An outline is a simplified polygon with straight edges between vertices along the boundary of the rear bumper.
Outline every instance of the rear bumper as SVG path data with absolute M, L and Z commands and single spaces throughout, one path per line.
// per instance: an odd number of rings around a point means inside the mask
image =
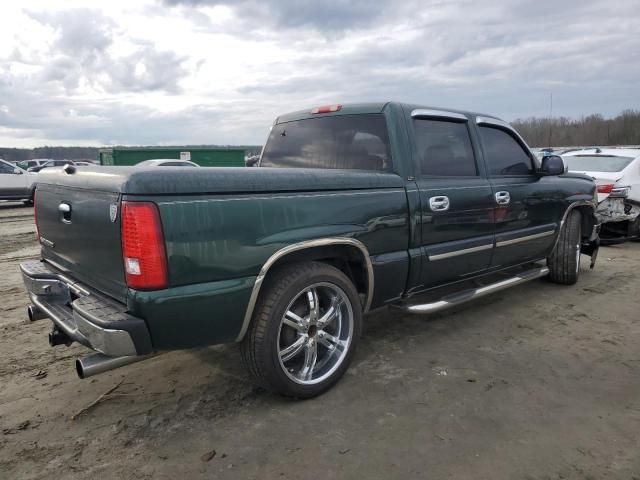
M 29 261 L 21 264 L 21 272 L 32 303 L 54 322 L 57 328 L 72 340 L 111 357 L 147 355 L 153 351 L 150 334 L 145 321 L 126 312 L 126 306 L 104 297 L 67 277 L 45 262 L 39 261 Z

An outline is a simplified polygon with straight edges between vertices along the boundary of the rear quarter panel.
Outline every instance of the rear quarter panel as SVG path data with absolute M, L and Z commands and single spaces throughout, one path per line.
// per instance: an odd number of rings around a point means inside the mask
M 134 197 L 138 200 L 154 200 L 160 209 L 168 257 L 170 289 L 158 292 L 130 292 L 129 308 L 147 320 L 155 347 L 159 349 L 180 348 L 233 341 L 241 328 L 255 278 L 268 258 L 285 246 L 306 240 L 329 237 L 352 237 L 362 242 L 370 253 L 375 275 L 374 307 L 388 299 L 397 297 L 404 291 L 408 268 L 407 244 L 409 237 L 409 223 L 405 188 L 379 188 L 318 192 L 229 194 L 181 196 Z
M 305 240 L 327 237 L 348 236 L 356 238 L 364 243 L 372 256 L 407 249 L 408 225 L 406 209 L 406 196 L 403 189 L 380 189 L 334 192 L 315 192 L 288 194 L 264 194 L 202 197 L 185 200 L 156 199 L 160 210 L 167 249 L 171 285 L 181 285 L 257 275 L 261 267 L 272 254 L 287 245 Z

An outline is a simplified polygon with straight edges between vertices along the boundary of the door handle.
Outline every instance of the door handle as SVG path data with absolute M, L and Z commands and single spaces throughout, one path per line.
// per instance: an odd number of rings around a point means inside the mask
M 436 196 L 429 199 L 429 206 L 433 212 L 442 211 L 446 211 L 449 209 L 450 203 L 448 196 Z
M 495 193 L 495 199 L 497 204 L 500 205 L 508 205 L 510 202 L 510 193 L 507 191 L 500 191 Z

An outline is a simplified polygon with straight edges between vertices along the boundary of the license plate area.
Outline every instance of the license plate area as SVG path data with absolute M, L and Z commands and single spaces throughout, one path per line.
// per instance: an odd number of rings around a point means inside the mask
M 71 291 L 68 284 L 58 279 L 36 279 L 30 278 L 26 280 L 29 284 L 27 287 L 30 292 L 44 299 L 49 303 L 59 303 L 69 305 L 72 300 Z

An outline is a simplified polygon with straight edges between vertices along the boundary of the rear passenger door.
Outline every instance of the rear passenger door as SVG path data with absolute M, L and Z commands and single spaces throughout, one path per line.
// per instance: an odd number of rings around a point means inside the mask
M 421 206 L 421 225 L 422 261 L 420 289 L 424 289 L 445 283 L 456 281 L 485 271 L 489 266 L 494 245 L 493 222 L 493 199 L 491 187 L 485 176 L 470 134 L 467 116 L 458 113 L 416 109 L 411 115 L 413 141 L 417 175 L 416 180 L 420 192 Z
M 553 220 L 559 216 L 563 200 L 562 192 L 557 186 L 557 177 L 542 177 L 536 173 L 536 165 L 533 156 L 524 142 L 509 125 L 496 119 L 477 117 L 477 124 L 486 166 L 494 197 L 494 214 L 496 241 L 496 248 L 491 264 L 492 268 L 499 268 L 544 258 L 552 247 L 558 226 Z

